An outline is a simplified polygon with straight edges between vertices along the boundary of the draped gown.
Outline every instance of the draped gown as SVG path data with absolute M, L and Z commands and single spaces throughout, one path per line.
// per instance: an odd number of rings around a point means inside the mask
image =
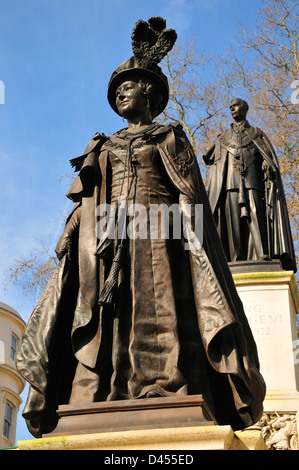
M 184 232 L 173 225 L 181 222 L 171 210 L 179 205 L 179 193 L 169 180 L 156 145 L 151 137 L 144 140 L 144 133 L 133 134 L 123 130 L 110 138 L 103 146 L 102 151 L 108 151 L 107 192 L 111 194 L 110 205 L 115 209 L 121 196 L 125 200 L 127 217 L 125 224 L 124 257 L 118 280 L 116 300 L 113 313 L 104 305 L 103 318 L 106 323 L 105 345 L 100 352 L 99 363 L 107 365 L 107 372 L 91 371 L 79 364 L 74 381 L 71 403 L 101 399 L 111 400 L 180 394 L 208 393 L 204 358 L 196 314 L 190 271 L 189 254 L 185 249 L 183 237 L 177 238 L 177 232 Z M 113 258 L 119 243 L 119 230 L 116 219 L 115 235 L 110 247 Z M 161 215 L 158 219 L 154 219 L 155 207 Z M 101 375 L 109 378 L 109 384 L 101 379 Z M 163 206 L 171 209 L 163 212 Z

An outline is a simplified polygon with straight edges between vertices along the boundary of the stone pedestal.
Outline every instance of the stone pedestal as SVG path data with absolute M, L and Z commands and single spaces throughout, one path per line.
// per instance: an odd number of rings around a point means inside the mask
M 156 429 L 163 428 L 178 428 L 190 426 L 202 427 L 214 424 L 214 420 L 201 395 L 197 395 L 179 396 L 175 395 L 170 397 L 163 397 L 129 400 L 109 401 L 83 404 L 63 405 L 59 406 L 57 412 L 60 418 L 57 427 L 50 433 L 42 436 L 47 437 L 63 436 L 79 434 L 102 433 L 123 431 Z
M 299 344 L 296 323 L 296 317 L 299 310 L 299 298 L 294 273 L 290 271 L 285 271 L 280 268 L 278 261 L 272 263 L 258 262 L 229 263 L 237 290 L 242 302 L 257 345 L 261 372 L 267 385 L 267 392 L 264 404 L 264 414 L 265 428 L 271 429 L 272 423 L 271 440 L 276 433 L 282 434 L 281 430 L 289 425 L 289 441 L 292 435 L 298 444 L 297 415 L 299 408 Z
M 39 439 L 18 442 L 18 450 L 72 450 L 137 451 L 151 450 L 162 451 L 187 451 L 191 452 L 197 450 L 265 450 L 266 446 L 260 430 L 234 432 L 230 426 L 221 426 L 215 425 L 212 417 L 200 394 L 191 396 L 179 396 L 105 402 L 75 405 L 62 405 L 57 411 L 60 417 L 58 424 L 55 430 Z
M 168 428 L 136 430 L 63 436 L 49 437 L 34 440 L 18 441 L 18 450 L 97 450 L 117 452 L 120 451 L 176 451 L 188 451 L 189 459 L 189 464 L 193 456 L 192 451 L 203 450 L 266 450 L 265 442 L 261 435 L 261 431 L 246 431 L 234 432 L 230 426 L 193 426 L 174 428 Z M 149 457 L 145 454 L 138 458 L 143 462 L 149 463 L 146 459 Z M 104 453 L 105 458 L 113 458 L 113 454 L 109 453 Z M 124 455 L 133 457 L 135 453 L 129 454 Z M 117 462 L 121 464 L 121 460 Z
M 282 411 L 292 409 L 296 403 L 299 410 L 299 348 L 296 324 L 296 315 L 299 310 L 299 302 L 296 284 L 293 272 L 281 271 L 267 272 L 250 272 L 233 274 L 234 280 L 257 345 L 259 355 L 261 371 L 267 386 L 267 396 L 264 409 L 270 408 Z

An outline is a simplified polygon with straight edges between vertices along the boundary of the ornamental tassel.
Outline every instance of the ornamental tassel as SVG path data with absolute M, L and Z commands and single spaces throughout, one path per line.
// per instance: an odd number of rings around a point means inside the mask
M 115 208 L 111 210 L 111 213 L 108 220 L 105 237 L 101 240 L 97 248 L 96 253 L 100 258 L 105 258 L 107 254 L 109 248 L 114 238 L 115 234 L 115 228 L 117 220 L 119 203 L 117 201 Z
M 119 273 L 121 268 L 122 257 L 124 246 L 122 242 L 118 247 L 111 266 L 110 272 L 105 282 L 99 298 L 99 305 L 112 304 L 115 302 L 118 280 Z

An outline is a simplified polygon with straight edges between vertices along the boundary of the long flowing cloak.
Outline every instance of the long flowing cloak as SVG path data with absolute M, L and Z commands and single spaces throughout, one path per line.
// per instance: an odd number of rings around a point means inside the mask
M 269 188 L 265 191 L 267 209 L 265 214 L 269 230 L 270 244 L 270 257 L 273 259 L 281 259 L 283 269 L 297 271 L 296 260 L 285 194 L 278 160 L 274 149 L 268 137 L 261 129 L 250 126 L 247 130 L 249 134 L 252 138 L 252 142 L 255 146 L 264 160 L 268 163 L 273 176 L 269 183 Z M 205 186 L 213 215 L 217 211 L 224 211 L 219 203 L 225 189 L 228 160 L 228 150 L 222 143 L 222 137 L 224 134 L 229 141 L 227 134 L 231 131 L 227 130 L 217 138 L 215 143 L 206 153 L 203 157 L 206 164 L 210 165 Z M 225 214 L 218 214 L 218 219 L 223 219 Z
M 102 339 L 102 310 L 98 304 L 102 265 L 95 254 L 97 245 L 95 212 L 97 205 L 107 200 L 106 177 L 107 153 L 101 151 L 104 138 L 97 133 L 89 144 L 82 158 L 78 159 L 79 174 L 67 195 L 75 202 L 74 211 L 81 206 L 81 219 L 78 235 L 78 256 L 72 256 L 72 262 L 65 255 L 49 282 L 27 325 L 17 359 L 18 370 L 31 385 L 23 414 L 31 433 L 37 437 L 54 429 L 58 418 L 56 411 L 59 404 L 67 403 L 77 361 L 91 368 L 95 367 Z M 169 178 L 187 204 L 203 204 L 203 244 L 189 252 L 192 281 L 199 329 L 209 368 L 209 378 L 213 395 L 215 419 L 218 424 L 229 424 L 235 429 L 241 429 L 257 421 L 262 414 L 265 391 L 265 384 L 259 370 L 259 363 L 256 345 L 226 261 L 197 163 L 189 142 L 180 126 L 163 126 L 158 146 L 161 158 Z

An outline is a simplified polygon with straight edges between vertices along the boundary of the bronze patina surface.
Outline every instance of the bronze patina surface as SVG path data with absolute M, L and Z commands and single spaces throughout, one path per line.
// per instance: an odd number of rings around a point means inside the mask
M 17 363 L 19 371 L 31 385 L 23 414 L 33 435 L 37 437 L 54 431 L 60 416 L 63 424 L 65 406 L 84 408 L 90 421 L 95 415 L 92 411 L 105 401 L 112 410 L 122 401 L 135 416 L 144 411 L 131 408 L 144 403 L 148 421 L 159 413 L 163 422 L 162 407 L 150 409 L 150 400 L 160 400 L 168 414 L 167 400 L 189 400 L 188 396 L 203 395 L 205 409 L 209 409 L 217 424 L 229 424 L 235 429 L 240 429 L 257 421 L 262 414 L 265 385 L 260 373 L 256 346 L 223 251 L 194 152 L 181 126 L 176 124 L 160 125 L 152 121 L 166 106 L 168 98 L 167 79 L 158 64 L 171 48 L 176 40 L 176 33 L 166 28 L 165 19 L 153 17 L 148 22 L 138 21 L 132 33 L 133 57 L 119 66 L 112 75 L 108 87 L 108 99 L 113 109 L 127 121 L 127 127 L 108 137 L 98 132 L 90 141 L 83 155 L 71 161 L 78 175 L 67 196 L 75 203 L 56 249 L 60 262 L 30 318 L 23 339 Z M 178 207 L 183 215 L 186 208 L 191 208 L 190 217 L 179 237 L 174 235 L 175 215 L 167 219 L 168 236 L 162 236 L 158 229 L 152 237 L 151 216 L 153 207 Z M 203 237 L 200 243 L 188 245 L 188 234 L 195 223 L 195 216 L 198 205 L 203 208 L 201 221 Z M 132 213 L 139 206 L 138 223 L 144 229 L 144 236 L 133 236 Z M 111 208 L 105 230 L 101 232 L 101 209 Z M 188 413 L 188 407 L 175 407 L 175 413 Z M 202 406 L 198 403 L 198 410 L 191 410 L 201 418 Z
M 251 126 L 246 118 L 249 107 L 246 101 L 237 98 L 232 100 L 230 106 L 231 114 L 234 120 L 230 127 L 218 136 L 215 143 L 203 157 L 205 162 L 209 166 L 209 170 L 206 182 L 206 188 L 217 227 L 228 261 L 233 262 L 248 260 L 280 260 L 284 269 L 296 271 L 296 263 L 288 213 L 278 160 L 273 147 L 268 137 L 261 129 Z

